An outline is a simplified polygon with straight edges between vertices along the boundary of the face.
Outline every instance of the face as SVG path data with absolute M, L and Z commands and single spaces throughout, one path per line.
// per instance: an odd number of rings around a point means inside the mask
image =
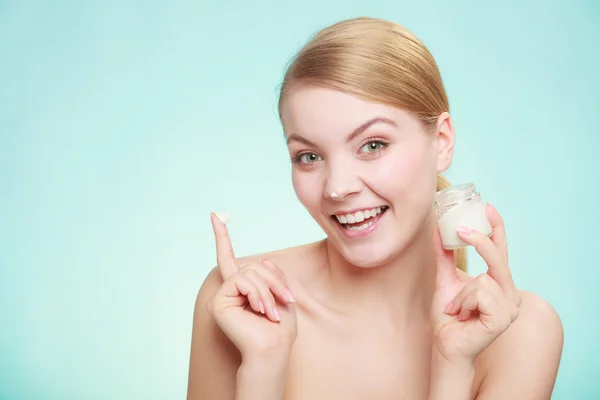
M 328 236 L 330 242 L 352 264 L 363 267 L 373 267 L 389 261 L 399 254 L 422 231 L 431 215 L 436 186 L 436 174 L 445 170 L 450 165 L 454 136 L 451 122 L 447 112 L 439 116 L 435 132 L 428 132 L 420 121 L 408 112 L 392 107 L 367 101 L 332 89 L 301 85 L 288 93 L 281 113 L 292 163 L 292 180 L 297 197 Z

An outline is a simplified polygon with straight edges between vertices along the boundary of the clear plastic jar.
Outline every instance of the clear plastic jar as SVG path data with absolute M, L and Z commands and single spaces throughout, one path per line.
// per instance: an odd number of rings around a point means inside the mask
M 437 192 L 434 203 L 443 244 L 445 249 L 452 250 L 468 246 L 457 234 L 457 227 L 464 226 L 482 232 L 488 236 L 492 236 L 492 228 L 485 211 L 485 206 L 473 183 L 467 183 L 450 187 Z

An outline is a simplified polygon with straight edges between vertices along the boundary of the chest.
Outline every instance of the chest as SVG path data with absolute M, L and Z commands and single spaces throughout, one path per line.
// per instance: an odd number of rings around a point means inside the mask
M 405 336 L 372 328 L 349 332 L 341 332 L 335 329 L 318 331 L 308 328 L 300 332 L 292 353 L 286 391 L 286 400 L 307 399 L 316 400 L 357 399 L 425 399 L 429 386 L 430 354 L 431 344 L 426 335 L 414 333 Z

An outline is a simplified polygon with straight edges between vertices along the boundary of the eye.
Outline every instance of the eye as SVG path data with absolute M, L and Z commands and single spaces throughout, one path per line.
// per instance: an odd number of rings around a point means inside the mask
M 387 143 L 381 140 L 377 139 L 373 139 L 361 147 L 361 152 L 368 153 L 373 153 L 377 152 L 381 150 L 388 145 Z
M 301 153 L 294 158 L 295 162 L 297 162 L 303 164 L 309 164 L 320 161 L 323 159 L 321 157 L 314 153 Z

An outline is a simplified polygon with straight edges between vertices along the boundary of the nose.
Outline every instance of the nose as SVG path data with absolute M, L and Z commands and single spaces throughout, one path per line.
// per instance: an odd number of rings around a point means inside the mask
M 345 200 L 349 195 L 360 193 L 364 187 L 362 181 L 356 174 L 354 168 L 350 165 L 330 165 L 328 167 L 324 194 L 326 198 L 341 202 Z

